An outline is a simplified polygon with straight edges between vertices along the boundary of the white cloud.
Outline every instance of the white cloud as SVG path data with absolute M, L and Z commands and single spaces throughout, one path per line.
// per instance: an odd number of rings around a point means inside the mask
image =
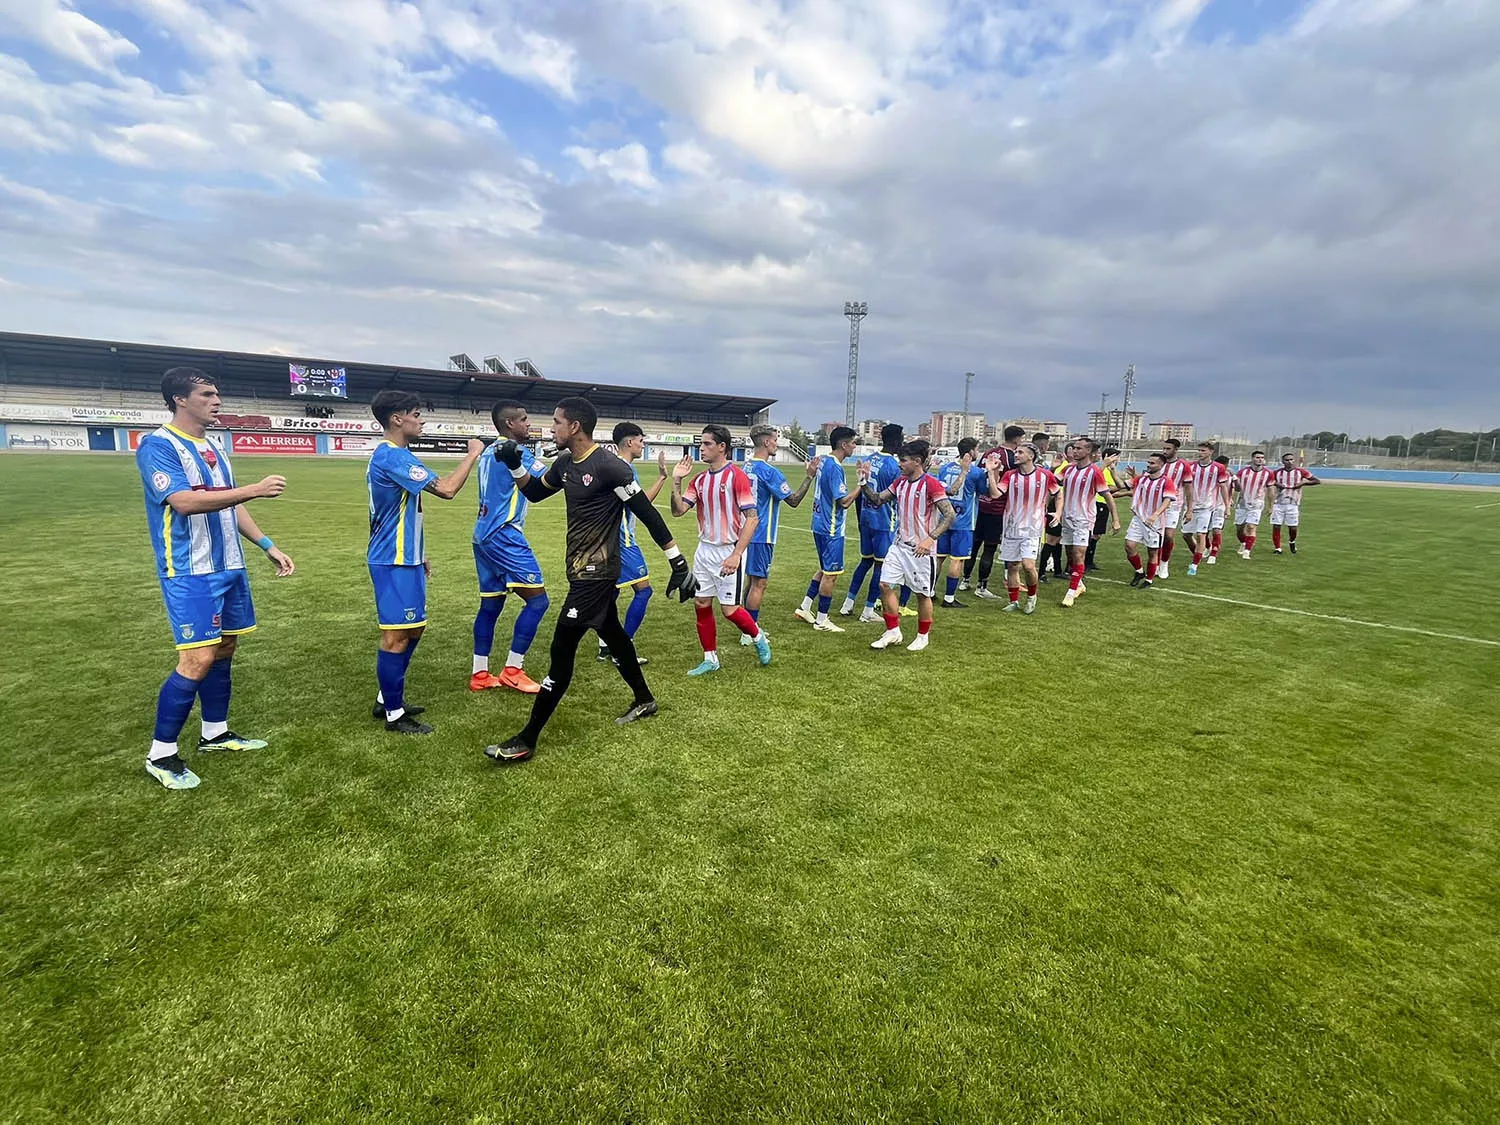
M 138 55 L 138 48 L 128 39 L 94 22 L 61 0 L 0 0 L 0 29 L 32 40 L 56 56 L 95 71 L 113 73 L 118 62 Z
M 658 185 L 651 171 L 649 155 L 644 146 L 636 141 L 613 150 L 599 151 L 578 146 L 571 146 L 563 150 L 565 154 L 571 157 L 586 171 L 599 172 L 615 183 L 632 186 L 644 190 L 650 190 Z

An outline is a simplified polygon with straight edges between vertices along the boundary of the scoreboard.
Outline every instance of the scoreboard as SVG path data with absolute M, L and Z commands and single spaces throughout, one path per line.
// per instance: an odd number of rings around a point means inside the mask
M 289 374 L 291 394 L 295 397 L 347 398 L 347 380 L 346 369 L 342 366 L 316 365 L 289 363 Z

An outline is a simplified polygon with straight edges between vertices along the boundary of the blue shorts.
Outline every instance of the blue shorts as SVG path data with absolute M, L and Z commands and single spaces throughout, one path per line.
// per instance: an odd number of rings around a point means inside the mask
M 416 628 L 426 624 L 426 598 L 427 578 L 423 566 L 368 564 L 375 594 L 379 627 L 384 630 Z
M 768 579 L 774 552 L 774 544 L 766 543 L 752 543 L 747 546 L 745 557 L 745 573 L 752 578 Z
M 501 596 L 514 587 L 540 587 L 544 585 L 541 568 L 532 549 L 521 535 L 504 533 L 487 542 L 472 544 L 481 597 Z
M 247 573 L 243 568 L 204 575 L 183 575 L 159 580 L 176 649 L 183 650 L 216 645 L 222 637 L 248 633 L 257 627 L 250 593 Z
M 649 571 L 641 549 L 633 545 L 622 545 L 620 556 L 620 577 L 616 588 L 621 588 L 633 585 L 637 582 L 649 579 Z
M 814 532 L 814 541 L 818 556 L 820 569 L 823 574 L 837 575 L 844 572 L 844 550 L 845 542 L 843 537 L 832 537 Z
M 889 552 L 894 540 L 894 533 L 887 528 L 871 529 L 861 525 L 860 532 L 861 556 L 879 561 L 884 559 Z
M 947 532 L 939 537 L 936 554 L 940 557 L 947 557 L 966 561 L 972 555 L 974 534 L 972 529 L 960 530 L 955 529 Z

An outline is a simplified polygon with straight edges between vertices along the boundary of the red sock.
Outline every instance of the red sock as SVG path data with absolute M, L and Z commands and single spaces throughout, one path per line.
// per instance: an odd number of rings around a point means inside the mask
M 1244 541 L 1247 551 L 1253 551 L 1253 548 L 1256 541 L 1256 536 L 1252 534 L 1244 536 Z
M 1020 586 L 1008 586 L 1009 601 L 1013 603 L 1019 603 Z
M 1215 531 L 1212 536 L 1211 547 L 1211 557 L 1217 557 L 1222 545 L 1222 531 Z
M 742 607 L 736 607 L 733 611 L 725 615 L 727 620 L 734 624 L 742 633 L 754 637 L 758 632 L 758 626 L 746 609 Z
M 1201 551 L 1194 551 L 1192 555 L 1192 561 L 1194 566 L 1195 566 L 1201 563 L 1203 556 Z
M 918 625 L 918 631 L 919 635 L 927 635 L 930 631 L 932 622 L 929 620 L 919 620 Z
M 702 648 L 705 653 L 716 651 L 716 624 L 713 606 L 697 606 L 696 611 L 697 630 Z
M 1160 550 L 1160 561 L 1165 562 L 1169 561 L 1175 546 L 1175 538 L 1166 538 Z
M 883 614 L 884 621 L 888 630 L 893 631 L 899 628 L 899 615 L 889 614 Z
M 1135 572 L 1141 572 L 1143 568 L 1141 559 L 1139 555 L 1127 553 L 1127 560 Z
M 1077 591 L 1083 581 L 1085 570 L 1084 565 L 1076 565 L 1071 569 L 1070 584 L 1070 590 Z
M 1277 549 L 1281 548 L 1281 529 L 1279 525 L 1272 528 L 1273 547 Z
M 1157 558 L 1150 558 L 1147 563 L 1146 572 L 1146 578 L 1153 581 L 1157 572 L 1158 562 Z
M 1032 583 L 1033 584 L 1028 584 L 1027 589 L 1028 596 L 1035 597 L 1038 592 L 1038 584 Z

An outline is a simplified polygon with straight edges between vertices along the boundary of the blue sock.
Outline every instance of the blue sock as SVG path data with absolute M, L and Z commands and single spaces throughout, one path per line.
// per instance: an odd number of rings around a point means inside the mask
M 492 650 L 495 630 L 506 600 L 504 596 L 498 597 L 482 597 L 478 613 L 473 624 L 474 654 L 480 656 L 489 656 Z
M 159 694 L 154 735 L 156 742 L 175 743 L 191 712 L 199 687 L 198 682 L 190 680 L 174 670 L 166 679 Z
M 231 659 L 214 661 L 206 677 L 198 684 L 201 718 L 206 723 L 216 723 L 227 722 L 231 693 Z
M 900 607 L 905 608 L 910 600 L 911 594 L 911 589 L 907 586 L 903 585 L 901 588 L 899 603 Z
M 959 578 L 949 577 L 946 581 L 946 593 L 947 597 L 952 598 L 956 595 L 959 583 Z
M 826 616 L 829 611 L 832 600 L 831 596 L 819 596 L 818 601 L 818 613 Z
M 821 583 L 821 579 L 815 579 L 810 582 L 807 593 L 808 599 L 813 599 L 818 597 Z
M 851 601 L 856 600 L 866 577 L 874 565 L 873 559 L 862 558 L 854 570 L 849 589 L 848 597 Z
M 874 608 L 880 596 L 880 577 L 884 566 L 873 566 L 866 598 L 866 608 Z M 852 591 L 857 594 L 857 582 Z
M 747 612 L 758 625 L 759 608 L 751 609 L 747 607 Z
M 652 587 L 647 586 L 636 590 L 627 610 L 623 624 L 627 636 L 634 638 L 644 620 L 648 605 L 654 592 Z
M 544 592 L 525 602 L 518 616 L 511 643 L 512 650 L 521 655 L 525 655 L 533 642 L 544 615 L 550 604 L 548 596 Z
M 403 683 L 407 671 L 411 663 L 420 640 L 420 634 L 410 637 L 406 650 L 402 655 L 403 662 L 402 669 L 402 673 Z
M 384 707 L 388 713 L 402 709 L 404 705 L 403 699 L 407 654 L 386 651 L 382 649 L 377 654 L 377 679 Z

